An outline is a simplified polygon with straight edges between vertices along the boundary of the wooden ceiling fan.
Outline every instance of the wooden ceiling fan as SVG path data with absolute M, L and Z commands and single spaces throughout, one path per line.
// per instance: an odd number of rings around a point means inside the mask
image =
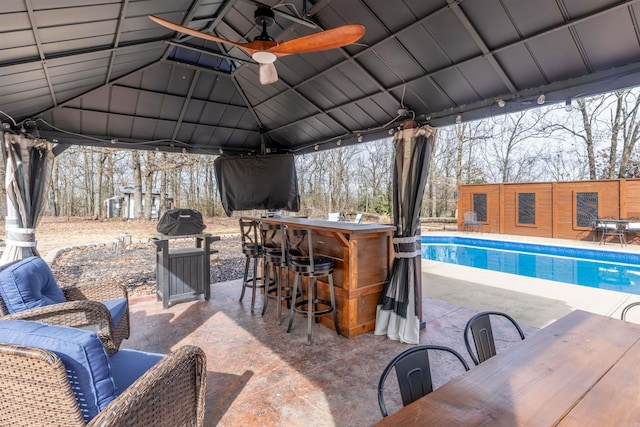
M 240 48 L 252 57 L 259 65 L 259 79 L 261 84 L 265 85 L 274 83 L 279 79 L 274 63 L 277 58 L 291 54 L 306 53 L 339 48 L 353 43 L 362 37 L 365 31 L 364 26 L 359 24 L 349 24 L 282 42 L 278 42 L 268 35 L 266 28 L 274 24 L 274 13 L 269 7 L 259 6 L 254 15 L 254 19 L 257 25 L 262 27 L 262 33 L 251 42 L 245 43 L 239 43 L 220 38 L 213 35 L 177 24 L 149 14 L 150 19 L 159 24 L 174 31 L 211 41 L 230 45 Z

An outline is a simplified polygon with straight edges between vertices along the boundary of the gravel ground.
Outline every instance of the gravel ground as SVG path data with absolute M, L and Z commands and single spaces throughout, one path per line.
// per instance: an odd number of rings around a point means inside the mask
M 54 261 L 51 267 L 54 274 L 61 286 L 79 285 L 98 282 L 109 282 L 124 285 L 127 289 L 130 296 L 151 294 L 155 293 L 156 279 L 156 250 L 153 242 L 140 242 L 131 244 L 124 253 L 116 253 L 111 245 L 78 248 L 61 253 Z M 220 252 L 211 256 L 211 283 L 215 283 L 242 278 L 244 273 L 245 258 L 240 249 L 241 243 L 239 235 L 221 236 L 221 241 L 212 242 L 212 248 Z M 169 248 L 189 247 L 194 245 L 193 239 L 171 240 Z

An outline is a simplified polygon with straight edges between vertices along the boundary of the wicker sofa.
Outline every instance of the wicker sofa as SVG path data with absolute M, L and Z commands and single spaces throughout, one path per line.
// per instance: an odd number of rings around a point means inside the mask
M 30 321 L 0 320 L 0 425 L 15 426 L 158 426 L 202 426 L 204 421 L 206 377 L 206 357 L 200 348 L 192 346 L 183 346 L 166 356 L 132 350 L 122 349 L 110 356 L 97 335 L 91 331 Z
M 48 265 L 42 258 L 34 256 L 0 267 L 0 318 L 5 319 L 41 321 L 50 324 L 86 328 L 93 330 L 98 334 L 111 354 L 115 353 L 124 339 L 128 338 L 130 333 L 130 320 L 127 291 L 124 287 L 116 284 L 99 283 L 75 287 L 71 286 L 62 288 L 58 285 Z

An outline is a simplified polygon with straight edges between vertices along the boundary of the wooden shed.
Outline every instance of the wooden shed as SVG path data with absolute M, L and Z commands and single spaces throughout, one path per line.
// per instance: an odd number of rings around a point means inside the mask
M 458 210 L 458 230 L 464 230 L 463 213 L 471 211 L 476 212 L 478 219 L 481 223 L 480 231 L 494 233 L 568 239 L 589 240 L 593 239 L 593 219 L 611 217 L 617 219 L 626 219 L 640 216 L 640 179 L 614 179 L 587 181 L 461 185 L 459 189 Z

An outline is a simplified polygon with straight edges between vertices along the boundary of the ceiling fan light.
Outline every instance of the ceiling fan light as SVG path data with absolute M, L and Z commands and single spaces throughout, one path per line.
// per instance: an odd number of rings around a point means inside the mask
M 258 63 L 265 64 L 273 63 L 277 59 L 276 55 L 270 52 L 266 51 L 257 51 L 252 54 L 252 58 Z

